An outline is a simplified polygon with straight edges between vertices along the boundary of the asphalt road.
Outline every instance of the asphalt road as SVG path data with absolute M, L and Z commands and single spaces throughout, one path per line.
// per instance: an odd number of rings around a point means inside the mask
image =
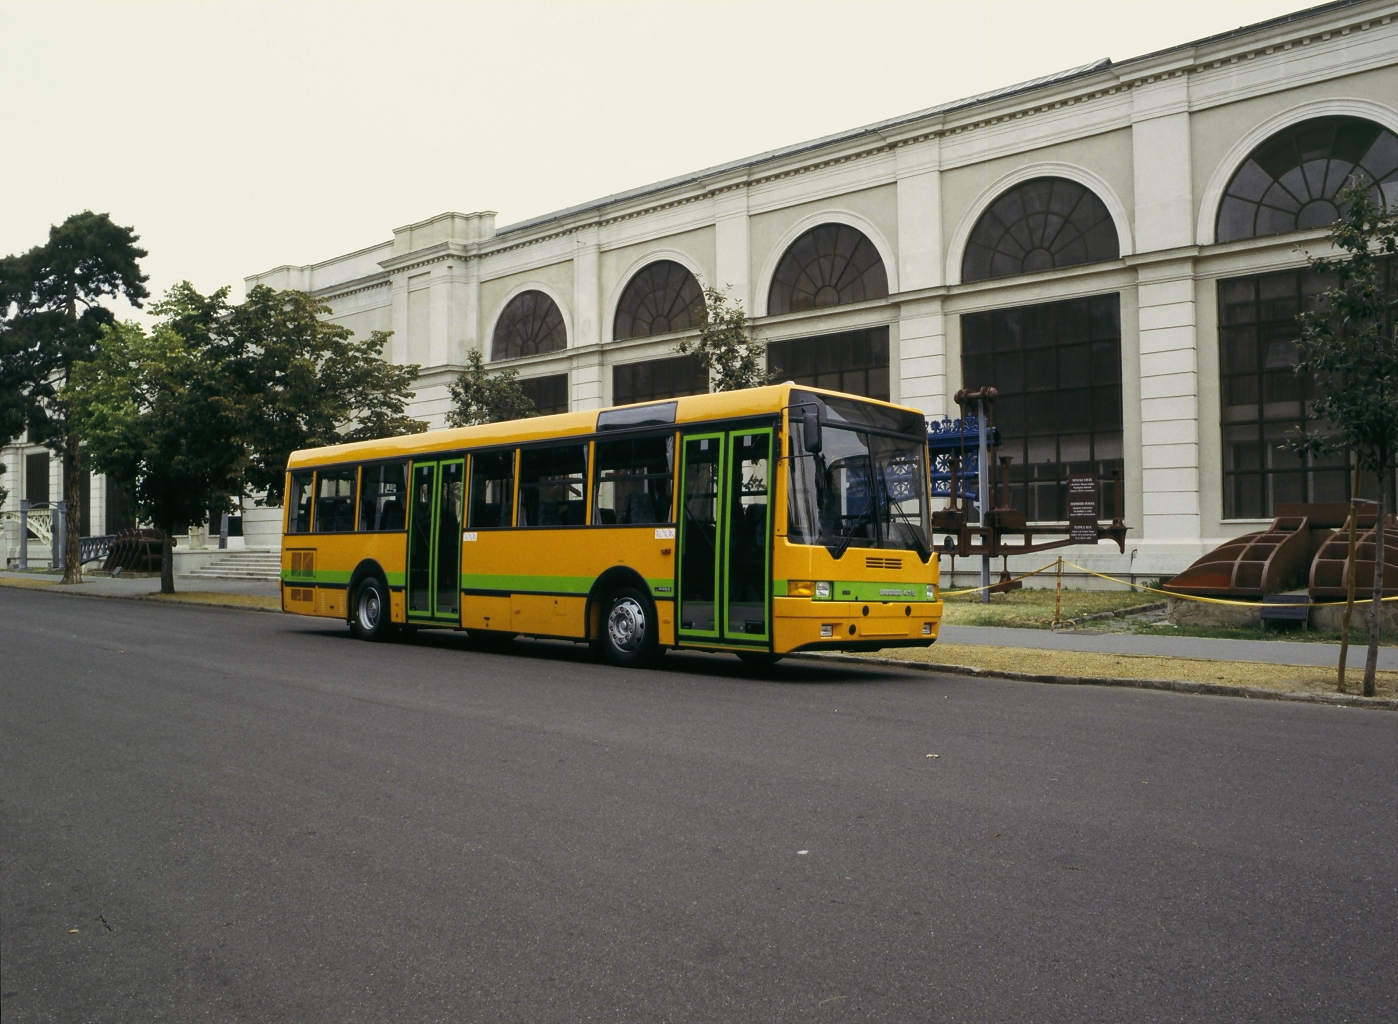
M 507 654 L 475 652 L 457 635 L 424 635 L 411 645 L 364 645 L 327 621 L 0 590 L 0 992 L 6 1024 L 35 1021 L 1390 1021 L 1398 1018 L 1398 716 L 1390 712 L 785 663 L 766 679 L 718 656 L 674 656 L 657 672 L 602 669 L 569 644 L 519 643 Z

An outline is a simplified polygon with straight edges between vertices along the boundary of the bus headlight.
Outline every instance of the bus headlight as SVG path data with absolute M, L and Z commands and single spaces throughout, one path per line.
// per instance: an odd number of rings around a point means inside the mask
M 932 632 L 932 624 L 929 622 L 924 622 L 922 628 L 922 635 L 926 636 L 930 636 Z
M 937 599 L 937 592 L 938 588 L 936 584 L 928 584 L 926 587 L 926 600 L 930 602 L 935 602 Z
M 814 597 L 816 592 L 816 584 L 812 581 L 801 581 L 793 580 L 788 582 L 788 596 L 805 597 Z
M 830 599 L 832 592 L 833 586 L 831 581 L 816 581 L 814 587 L 814 596 L 819 599 Z
M 820 638 L 832 638 L 834 634 L 834 624 L 822 624 L 820 628 Z

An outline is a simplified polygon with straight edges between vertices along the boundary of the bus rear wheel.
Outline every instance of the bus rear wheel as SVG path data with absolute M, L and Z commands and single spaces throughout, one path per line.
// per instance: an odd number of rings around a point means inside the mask
M 378 578 L 370 577 L 361 582 L 354 591 L 351 630 L 356 637 L 362 640 L 379 642 L 390 639 L 394 631 L 390 613 L 390 605 L 386 586 Z
M 659 657 L 658 628 L 654 606 L 646 595 L 632 587 L 624 586 L 612 591 L 604 601 L 596 646 L 604 661 L 620 667 L 642 667 L 655 663 Z

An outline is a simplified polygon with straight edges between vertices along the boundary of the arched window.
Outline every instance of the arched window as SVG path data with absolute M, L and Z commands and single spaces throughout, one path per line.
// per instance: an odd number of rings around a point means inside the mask
M 497 360 L 542 354 L 566 348 L 566 332 L 561 312 L 551 297 L 541 291 L 529 290 L 520 293 L 513 298 L 502 312 L 496 324 L 492 342 L 491 359 Z
M 1218 243 L 1326 226 L 1338 218 L 1339 212 L 1332 199 L 1352 174 L 1375 186 L 1375 198 L 1381 203 L 1398 204 L 1398 136 L 1372 122 L 1354 117 L 1332 116 L 1305 120 L 1269 137 L 1249 155 L 1228 184 L 1217 215 L 1216 236 Z
M 1119 240 L 1115 224 L 1103 201 L 1087 187 L 1065 178 L 1047 177 L 1026 181 L 1001 194 L 983 213 L 970 233 L 962 263 L 962 283 L 1019 275 L 1117 259 L 1120 255 Z
M 618 341 L 695 329 L 701 326 L 705 307 L 702 289 L 692 273 L 681 264 L 668 260 L 660 260 L 648 265 L 636 273 L 627 285 L 620 299 L 614 321 L 614 339 Z
M 864 234 L 855 228 L 842 224 L 830 223 L 820 225 L 798 237 L 785 252 L 776 270 L 769 290 L 768 313 L 772 315 L 840 305 L 887 297 L 889 292 L 886 271 L 877 249 Z

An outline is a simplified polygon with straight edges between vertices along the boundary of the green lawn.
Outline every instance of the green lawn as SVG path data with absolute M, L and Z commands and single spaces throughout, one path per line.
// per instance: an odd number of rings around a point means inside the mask
M 1000 626 L 1049 629 L 1054 619 L 1056 591 L 1050 589 L 1023 589 L 1004 594 L 992 594 L 989 605 L 982 603 L 982 594 L 971 594 L 946 598 L 943 622 L 951 625 Z M 1065 588 L 1062 592 L 1061 618 L 1067 620 L 1082 616 L 1138 607 L 1155 603 L 1162 599 L 1155 595 L 1130 591 L 1078 590 Z

